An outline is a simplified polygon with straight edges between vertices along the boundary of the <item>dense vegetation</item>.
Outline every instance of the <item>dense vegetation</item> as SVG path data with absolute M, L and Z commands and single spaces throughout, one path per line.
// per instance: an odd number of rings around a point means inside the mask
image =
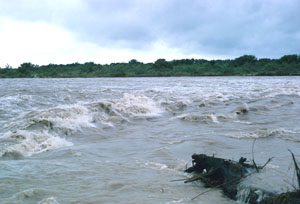
M 133 59 L 126 63 L 114 63 L 107 65 L 96 64 L 92 62 L 88 62 L 83 64 L 76 63 L 64 65 L 56 64 L 51 64 L 43 66 L 35 65 L 31 63 L 22 63 L 17 69 L 13 68 L 8 65 L 4 68 L 0 68 L 0 78 L 44 77 L 126 77 L 144 77 L 148 76 L 152 77 L 163 76 L 224 76 L 233 75 L 252 76 L 275 75 L 300 75 L 300 55 L 286 55 L 278 59 L 270 59 L 266 58 L 258 59 L 252 55 L 245 55 L 232 60 L 216 60 L 194 59 L 187 59 L 168 61 L 164 59 L 159 59 L 153 63 L 149 63 L 145 64 Z

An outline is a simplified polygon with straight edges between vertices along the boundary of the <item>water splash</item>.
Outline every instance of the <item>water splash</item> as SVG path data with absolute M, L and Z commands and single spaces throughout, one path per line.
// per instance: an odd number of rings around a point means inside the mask
M 10 144 L 8 143 L 5 145 L 1 147 L 0 152 L 1 156 L 5 156 L 5 154 L 13 152 L 18 152 L 24 156 L 31 156 L 31 155 L 43 152 L 62 147 L 67 146 L 71 146 L 72 144 L 73 143 L 69 142 L 63 138 L 56 136 L 52 133 L 52 134 L 46 131 L 38 132 L 22 130 L 20 130 L 16 132 L 8 132 L 2 137 L 10 140 Z

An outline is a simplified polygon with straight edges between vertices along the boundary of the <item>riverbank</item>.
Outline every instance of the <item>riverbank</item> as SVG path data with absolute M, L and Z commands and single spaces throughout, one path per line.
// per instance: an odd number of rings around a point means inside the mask
M 0 69 L 0 78 L 81 78 L 104 77 L 168 77 L 191 76 L 283 76 L 300 75 L 300 57 L 297 55 L 286 55 L 278 59 L 268 59 L 266 58 L 258 59 L 254 56 L 250 55 L 245 55 L 235 59 L 221 60 L 190 59 L 186 59 L 167 61 L 164 59 L 159 59 L 152 63 L 143 63 L 136 60 L 132 60 L 127 63 L 114 63 L 102 65 L 91 62 L 82 64 L 78 63 L 68 64 L 64 65 L 60 64 L 52 64 L 39 66 L 31 63 L 23 63 L 17 68 L 13 68 L 8 65 L 4 68 Z

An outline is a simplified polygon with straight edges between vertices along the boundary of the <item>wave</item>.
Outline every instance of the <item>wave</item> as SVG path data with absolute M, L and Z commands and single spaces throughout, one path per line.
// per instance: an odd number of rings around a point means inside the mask
M 96 127 L 95 122 L 99 122 L 105 124 L 121 123 L 125 121 L 129 121 L 131 118 L 140 117 L 153 117 L 158 116 L 163 112 L 156 102 L 150 98 L 142 95 L 125 94 L 122 98 L 110 99 L 89 103 L 78 103 L 70 105 L 64 105 L 42 110 L 32 111 L 19 117 L 14 119 L 11 123 L 6 124 L 3 128 L 10 130 L 12 129 L 17 130 L 22 129 L 31 130 L 35 130 L 39 129 L 42 130 L 46 129 L 47 130 L 51 129 L 60 130 L 70 133 L 78 131 L 85 127 Z
M 293 105 L 294 103 L 294 101 L 288 101 L 288 102 L 277 105 L 272 107 L 272 109 L 280 108 L 286 106 Z
M 87 105 L 92 114 L 95 121 L 112 126 L 115 124 L 119 124 L 121 123 L 128 122 L 132 119 L 154 117 L 160 116 L 163 111 L 156 102 L 152 99 L 146 96 L 142 95 L 134 95 L 125 93 L 122 98 L 114 99 L 110 99 L 92 103 Z
M 251 111 L 256 111 L 254 112 L 263 111 L 267 111 L 271 110 L 272 107 L 261 105 L 255 105 L 257 106 L 253 106 L 248 109 Z
M 171 111 L 182 111 L 186 109 L 187 108 L 187 104 L 182 101 L 178 101 L 180 102 L 172 103 L 168 103 L 166 102 L 162 104 L 166 106 L 166 110 Z
M 46 131 L 38 132 L 32 131 L 20 130 L 16 132 L 8 132 L 0 139 L 7 139 L 8 143 L 0 148 L 0 153 L 1 157 L 14 159 L 18 158 L 22 158 L 22 156 L 30 156 L 33 154 L 39 153 L 66 146 L 70 146 L 73 144 L 62 138 Z
M 17 193 L 13 196 L 19 200 L 23 200 L 27 198 L 38 197 L 42 196 L 44 193 L 44 191 L 40 189 L 36 189 L 35 188 L 31 189 L 28 189 Z
M 247 104 L 245 102 L 243 105 L 239 106 L 234 110 L 233 111 L 234 113 L 238 115 L 247 114 L 249 112 L 249 108 Z
M 47 194 L 45 190 L 37 188 L 33 188 L 31 189 L 27 189 L 19 192 L 14 195 L 6 201 L 3 202 L 6 203 L 16 203 L 15 201 L 19 201 L 17 203 L 24 203 L 30 199 L 32 202 L 30 203 L 45 204 L 59 204 L 55 197 L 48 197 L 47 199 L 46 194 Z
M 92 124 L 93 119 L 89 112 L 89 111 L 84 105 L 80 104 L 76 104 L 72 105 L 66 105 L 48 109 L 46 110 L 30 112 L 29 119 L 30 126 L 35 126 L 36 124 L 49 126 L 51 128 L 61 128 L 70 130 L 75 131 L 80 130 L 81 127 L 94 127 L 93 122 Z
M 127 116 L 159 116 L 162 112 L 162 111 L 155 102 L 155 101 L 148 97 L 143 95 L 134 95 L 125 93 L 123 97 L 123 98 L 111 100 L 110 101 L 113 105 L 113 107 L 117 112 L 125 114 Z
M 70 105 L 59 106 L 43 110 L 32 111 L 26 114 L 20 116 L 9 123 L 6 124 L 4 128 L 4 133 L 0 138 L 0 156 L 3 159 L 19 159 L 23 156 L 27 157 L 39 153 L 63 147 L 72 145 L 72 143 L 66 140 L 65 136 L 79 130 L 83 127 L 94 127 L 91 116 L 88 109 L 82 105 L 78 104 Z
M 22 115 L 16 118 L 12 121 L 6 124 L 2 130 L 4 133 L 0 138 L 0 156 L 8 158 L 20 158 L 13 152 L 17 152 L 25 156 L 30 156 L 34 154 L 66 146 L 72 145 L 72 143 L 68 142 L 65 137 L 75 132 L 82 131 L 82 128 L 96 128 L 113 127 L 117 124 L 128 122 L 139 117 L 150 117 L 159 116 L 162 112 L 162 111 L 154 100 L 142 95 L 138 95 L 124 94 L 123 98 L 105 100 L 91 103 L 80 103 L 69 105 L 64 105 L 42 110 L 36 110 Z
M 56 130 L 64 131 L 65 133 L 79 130 L 83 127 L 92 127 L 94 126 L 92 122 L 92 117 L 89 113 L 89 110 L 81 104 L 74 104 L 72 105 L 64 105 L 42 110 L 38 110 L 32 111 L 28 113 L 23 114 L 15 118 L 11 121 L 5 124 L 3 128 L 5 130 L 11 131 L 24 130 L 41 130 L 39 131 L 48 130 Z
M 296 142 L 300 142 L 300 132 L 298 131 L 284 130 L 286 129 L 281 128 L 279 129 L 270 130 L 266 129 L 262 129 L 256 130 L 252 132 L 246 133 L 241 133 L 237 135 L 230 136 L 230 137 L 237 138 L 270 138 L 274 137 L 292 141 Z
M 218 118 L 219 117 L 214 114 L 205 114 L 201 115 L 193 114 L 182 114 L 184 115 L 180 115 L 173 118 L 174 119 L 179 119 L 184 121 L 195 122 L 199 122 L 208 124 L 211 123 L 219 123 Z

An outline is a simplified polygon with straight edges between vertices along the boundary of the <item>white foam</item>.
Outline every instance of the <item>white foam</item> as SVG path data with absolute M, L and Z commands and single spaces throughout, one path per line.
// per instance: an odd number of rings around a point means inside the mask
M 50 197 L 45 199 L 44 199 L 38 202 L 37 204 L 59 204 L 59 202 L 57 202 L 57 201 L 54 197 Z
M 155 101 L 148 97 L 143 95 L 136 95 L 125 93 L 123 97 L 124 98 L 109 100 L 112 104 L 112 108 L 116 111 L 117 111 L 126 115 L 133 116 L 158 116 L 163 112 L 161 108 L 159 108 Z
M 234 120 L 233 122 L 242 124 L 251 125 L 252 123 L 248 121 Z
M 234 110 L 236 114 L 241 114 L 249 112 L 249 108 L 247 104 L 245 102 L 244 104 L 238 107 Z
M 44 120 L 48 121 L 54 125 L 55 127 L 68 129 L 74 131 L 80 130 L 81 127 L 94 127 L 93 120 L 93 118 L 89 111 L 84 105 L 80 104 L 72 104 L 74 105 L 69 105 L 59 106 L 52 108 L 31 113 L 31 115 L 34 115 L 29 119 L 33 122 L 46 121 Z
M 212 114 L 209 114 L 209 116 L 213 123 L 219 123 L 218 119 L 217 119 L 216 115 Z
M 132 118 L 141 117 L 155 117 L 160 116 L 163 111 L 158 104 L 152 99 L 146 96 L 142 95 L 136 95 L 125 93 L 122 98 L 102 100 L 100 101 L 86 104 L 92 116 L 94 122 L 99 122 L 107 127 L 113 127 L 117 124 L 121 124 L 125 122 L 129 122 Z
M 155 162 L 145 162 L 145 166 L 148 166 L 154 169 L 156 169 L 163 170 L 168 168 L 168 166 L 167 165 Z
M 87 104 L 87 106 L 89 109 L 91 113 L 93 118 L 93 122 L 99 122 L 106 127 L 114 127 L 116 123 L 117 124 L 120 124 L 127 121 L 128 123 L 128 119 L 120 113 L 116 111 L 113 107 L 112 103 L 107 101 L 102 101 L 98 102 Z
M 138 164 L 143 167 L 150 168 L 156 170 L 164 170 L 168 169 L 169 171 L 169 167 L 165 164 L 160 163 L 156 162 L 148 161 L 140 160 L 136 160 L 137 164 Z
M 60 136 L 63 135 L 81 130 L 82 127 L 94 127 L 93 120 L 93 116 L 88 109 L 82 104 L 76 104 L 59 106 L 47 109 L 35 111 L 32 111 L 26 114 L 23 114 L 4 126 L 6 130 L 0 139 L 5 139 L 8 141 L 2 144 L 0 151 L 0 156 L 2 156 L 6 153 L 14 152 L 18 152 L 25 156 L 30 156 L 34 154 L 66 146 L 72 145 L 73 144 Z
M 182 203 L 183 201 L 183 199 L 177 199 L 179 200 L 175 200 L 166 202 L 166 204 L 178 203 Z
M 249 197 L 251 192 L 256 194 L 258 196 L 256 202 L 260 202 L 265 198 L 269 196 L 269 194 L 264 192 L 263 191 L 259 189 L 255 189 L 255 190 L 249 187 L 244 187 L 238 186 L 238 191 L 236 197 L 237 197 L 237 201 L 248 203 L 250 201 L 250 197 Z
M 265 168 L 270 169 L 277 169 L 281 168 L 277 165 L 275 165 L 268 163 L 270 164 L 267 164 Z
M 21 153 L 22 155 L 26 156 L 30 156 L 33 154 L 39 153 L 50 150 L 66 146 L 71 146 L 72 144 L 73 143 L 69 142 L 63 138 L 60 137 L 49 133 L 49 132 L 45 131 L 37 132 L 24 130 L 20 130 L 16 132 L 8 132 L 2 137 L 7 138 L 8 138 L 14 141 L 13 145 L 12 143 L 7 145 L 3 148 L 1 150 L 2 155 L 6 152 L 12 152 L 16 151 Z

